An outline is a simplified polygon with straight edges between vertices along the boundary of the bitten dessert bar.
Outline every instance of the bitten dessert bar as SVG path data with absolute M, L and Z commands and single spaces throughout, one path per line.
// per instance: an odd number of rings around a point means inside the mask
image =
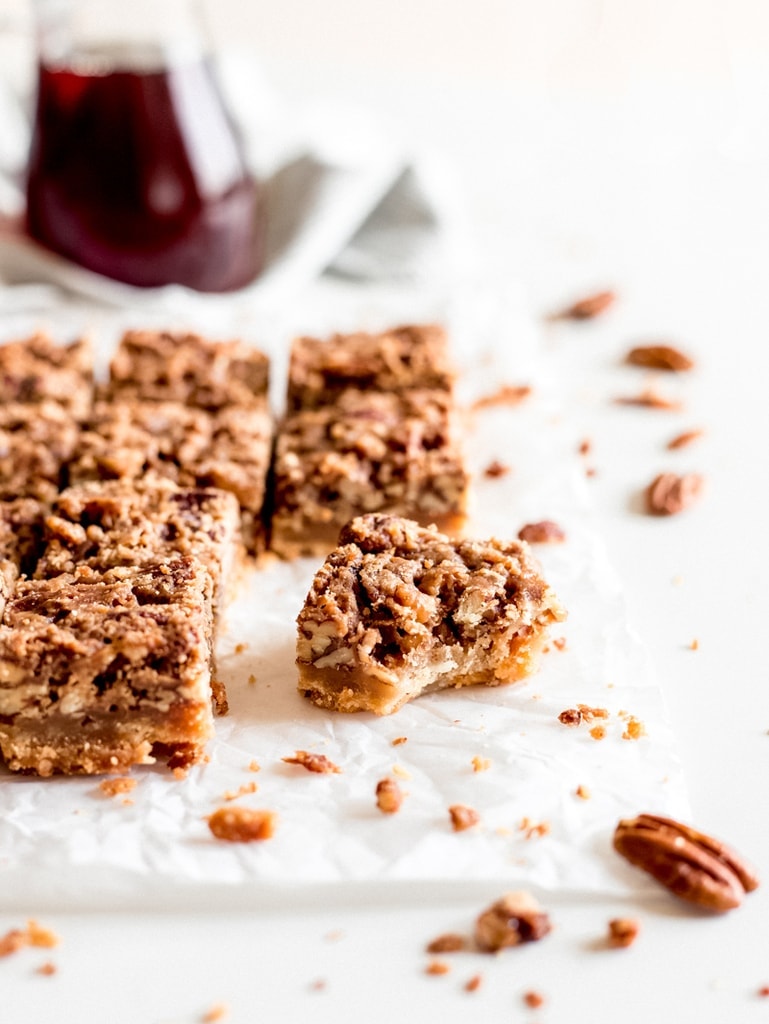
M 450 394 L 436 390 L 406 392 L 402 394 L 348 390 L 341 392 L 332 405 L 293 413 L 286 418 L 277 439 L 274 468 L 274 505 L 272 521 L 272 549 L 287 558 L 303 554 L 325 554 L 335 543 L 340 529 L 350 518 L 365 512 L 388 511 L 459 533 L 465 519 L 468 482 L 461 451 L 457 417 Z
M 300 693 L 321 707 L 343 712 L 370 711 L 380 715 L 393 713 L 406 702 L 428 691 L 479 683 L 493 685 L 514 682 L 534 672 L 551 624 L 565 619 L 565 612 L 524 541 L 452 540 L 435 530 L 396 516 L 372 514 L 356 518 L 342 530 L 338 545 L 317 573 L 298 619 L 297 660 Z

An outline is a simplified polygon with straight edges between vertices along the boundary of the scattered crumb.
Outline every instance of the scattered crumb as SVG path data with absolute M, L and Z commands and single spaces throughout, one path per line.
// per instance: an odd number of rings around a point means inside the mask
M 133 799 L 127 798 L 121 801 L 122 806 L 134 806 L 135 802 Z
M 219 807 L 206 819 L 213 835 L 218 839 L 231 842 L 244 842 L 259 841 L 271 838 L 274 834 L 277 817 L 274 811 L 266 810 L 258 810 L 237 806 L 231 807 Z
M 476 922 L 475 933 L 475 942 L 482 952 L 496 952 L 502 949 L 541 939 L 550 932 L 551 926 L 548 915 L 544 912 L 538 902 L 527 891 L 514 891 L 506 894 L 480 914 Z
M 237 644 L 234 649 L 234 653 L 239 655 L 245 652 L 248 648 L 248 643 L 242 643 Z
M 585 470 L 585 475 L 589 478 L 593 478 L 597 476 L 597 471 L 595 467 L 587 467 Z
M 377 806 L 384 814 L 392 814 L 398 812 L 404 800 L 404 794 L 396 781 L 390 778 L 386 778 L 378 781 L 375 792 Z
M 675 586 L 679 586 L 683 585 L 684 579 L 682 575 L 677 575 L 672 578 L 671 582 Z
M 567 647 L 567 641 L 565 637 L 557 637 L 552 640 L 552 644 L 557 650 L 562 651 Z
M 426 965 L 425 972 L 429 975 L 444 975 L 450 972 L 451 966 L 444 961 L 438 960 L 432 960 Z
M 42 976 L 51 976 L 57 973 L 57 967 L 53 962 L 47 961 L 42 964 L 35 969 L 35 973 Z
M 455 832 L 463 831 L 472 828 L 480 822 L 480 815 L 476 810 L 466 805 L 457 804 L 449 807 L 449 813 L 452 826 Z
M 339 941 L 345 937 L 345 932 L 341 929 L 335 929 L 328 932 L 324 937 L 325 941 L 331 942 L 335 942 Z
M 137 786 L 137 779 L 126 777 L 119 777 L 117 778 L 109 778 L 102 780 L 99 784 L 99 789 L 103 795 L 110 797 L 129 793 Z
M 392 770 L 393 774 L 399 777 L 407 780 L 411 778 L 411 776 L 407 769 L 406 769 L 401 765 L 396 763 L 392 766 Z
M 9 956 L 28 946 L 39 948 L 55 948 L 59 943 L 59 937 L 52 931 L 40 926 L 35 920 L 29 919 L 26 929 L 12 929 L 0 937 L 0 957 Z
M 426 951 L 431 954 L 435 954 L 461 951 L 465 949 L 466 943 L 465 937 L 457 933 L 445 933 L 430 942 L 426 948 Z
M 577 708 L 569 708 L 562 711 L 558 716 L 558 720 L 564 725 L 571 727 L 578 726 L 582 720 L 582 712 Z
M 758 990 L 758 995 L 763 998 L 769 997 L 769 985 L 762 985 Z
M 623 948 L 628 947 L 633 944 L 639 934 L 640 928 L 638 920 L 631 918 L 617 918 L 609 921 L 608 926 L 607 944 L 613 948 Z
M 309 985 L 309 990 L 318 992 L 325 990 L 327 986 L 326 980 L 322 978 L 318 978 L 313 980 Z
M 601 725 L 596 725 L 590 730 L 590 734 L 593 739 L 597 740 L 601 740 L 605 738 L 606 732 L 605 727 Z
M 515 406 L 527 398 L 532 393 L 532 388 L 527 385 L 503 385 L 495 391 L 480 397 L 472 403 L 471 409 L 475 411 L 497 406 Z
M 652 515 L 664 516 L 677 514 L 687 509 L 700 497 L 704 483 L 704 479 L 700 474 L 692 473 L 681 475 L 670 473 L 662 473 L 657 476 L 647 488 L 645 495 L 647 512 Z
M 172 770 L 173 777 L 178 781 L 186 779 L 188 775 L 188 769 L 180 766 L 175 766 Z
M 625 357 L 625 362 L 631 365 L 646 368 L 677 372 L 690 370 L 695 366 L 694 361 L 688 356 L 679 350 L 667 344 L 651 344 L 632 348 Z
M 398 746 L 406 743 L 408 738 L 405 736 L 395 737 L 391 742 L 391 746 Z
M 532 523 L 524 525 L 518 532 L 518 539 L 523 540 L 529 543 L 560 543 L 565 541 L 566 537 L 565 533 L 561 527 L 556 523 L 548 520 Z
M 471 762 L 474 772 L 488 771 L 492 763 L 490 759 L 477 755 L 473 757 Z
M 699 640 L 695 637 L 689 644 L 689 650 L 695 651 L 699 649 Z
M 202 1024 L 216 1024 L 216 1022 L 224 1021 L 229 1015 L 229 1006 L 223 1003 L 219 1003 L 212 1006 L 209 1010 L 205 1012 L 201 1018 Z
M 523 1001 L 526 1006 L 535 1009 L 541 1007 L 544 1003 L 544 997 L 538 992 L 531 990 L 523 994 Z
M 248 763 L 247 770 L 255 773 L 261 770 L 259 763 L 255 760 L 253 760 Z
M 581 799 L 586 800 L 591 798 L 591 793 L 588 787 L 580 783 L 575 790 L 575 795 Z
M 297 750 L 292 757 L 285 757 L 281 760 L 286 763 L 300 766 L 313 773 L 322 774 L 340 774 L 343 770 L 324 755 L 301 750 Z
M 469 993 L 472 993 L 478 990 L 482 983 L 482 974 L 477 974 L 470 977 L 464 986 L 464 990 Z
M 250 673 L 247 680 L 248 685 L 255 685 L 257 681 L 257 677 L 254 673 Z
M 520 822 L 518 827 L 519 831 L 524 832 L 527 840 L 537 837 L 542 837 L 550 832 L 550 824 L 544 821 L 539 823 L 533 823 L 528 817 L 524 817 Z
M 574 302 L 560 311 L 549 316 L 548 320 L 585 320 L 592 319 L 602 314 L 612 306 L 616 300 L 616 293 L 611 290 L 605 290 L 600 292 L 592 294 Z
M 583 718 L 586 722 L 591 722 L 596 719 L 604 720 L 609 718 L 609 713 L 608 709 L 600 707 L 594 707 L 583 704 L 578 704 L 577 707 Z
M 235 790 L 225 792 L 223 799 L 226 801 L 232 801 L 244 795 L 253 793 L 257 791 L 257 785 L 254 781 L 245 783 Z
M 13 954 L 25 947 L 29 945 L 28 933 L 19 929 L 11 929 L 0 937 L 0 957 L 5 957 Z
M 593 445 L 591 439 L 585 437 L 580 443 L 578 449 L 579 454 L 583 455 L 587 455 L 591 453 Z
M 484 471 L 484 475 L 488 478 L 498 478 L 507 475 L 510 471 L 510 466 L 496 459 L 487 465 Z
M 615 403 L 620 405 L 635 406 L 672 411 L 680 411 L 682 408 L 682 402 L 668 398 L 660 394 L 651 388 L 649 388 L 634 396 L 623 396 L 615 398 Z
M 678 434 L 669 441 L 666 447 L 670 450 L 675 450 L 689 445 L 701 437 L 705 432 L 701 429 L 692 429 Z
M 625 729 L 621 738 L 628 740 L 637 740 L 646 734 L 646 730 L 643 722 L 631 715 L 627 720 Z

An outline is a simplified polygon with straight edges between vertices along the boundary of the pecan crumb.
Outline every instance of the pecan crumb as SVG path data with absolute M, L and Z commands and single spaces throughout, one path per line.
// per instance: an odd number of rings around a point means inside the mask
M 251 760 L 247 766 L 247 770 L 255 773 L 261 770 L 259 763 L 255 760 Z
M 579 454 L 583 455 L 587 455 L 591 453 L 592 449 L 592 440 L 588 438 L 584 438 L 580 443 L 578 448 Z
M 510 466 L 496 459 L 487 465 L 484 471 L 484 475 L 488 478 L 498 478 L 507 475 L 510 471 Z
M 248 643 L 241 642 L 235 645 L 234 652 L 236 654 L 241 654 L 245 652 L 248 648 Z
M 476 810 L 466 805 L 457 804 L 449 807 L 449 813 L 452 826 L 455 832 L 463 831 L 472 828 L 480 822 L 480 815 Z
M 550 832 L 550 826 L 548 822 L 532 823 L 528 817 L 524 817 L 519 824 L 519 831 L 524 832 L 527 840 L 537 837 L 544 836 Z
M 589 788 L 582 784 L 579 784 L 575 791 L 575 795 L 584 800 L 590 799 L 591 795 Z
M 605 290 L 590 295 L 576 301 L 559 312 L 551 315 L 548 319 L 555 320 L 586 320 L 595 318 L 605 312 L 616 301 L 616 292 L 609 290 Z
M 695 651 L 699 649 L 699 640 L 696 638 L 694 638 L 689 645 L 690 650 Z
M 662 473 L 655 478 L 646 490 L 646 509 L 649 514 L 661 516 L 678 514 L 692 505 L 700 496 L 704 483 L 704 479 L 701 475 L 692 473 L 679 476 L 673 473 Z
M 620 396 L 615 399 L 615 404 L 630 406 L 635 406 L 672 411 L 679 411 L 682 407 L 682 403 L 676 400 L 667 398 L 661 395 L 653 389 L 649 388 L 634 396 Z
M 668 441 L 667 446 L 668 450 L 675 450 L 689 445 L 701 437 L 705 432 L 701 429 L 693 429 L 679 434 Z
M 623 948 L 628 947 L 633 944 L 639 934 L 640 928 L 639 922 L 635 919 L 631 918 L 617 918 L 609 921 L 608 928 L 607 942 L 610 947 L 615 948 Z
M 534 1009 L 541 1007 L 544 1003 L 544 997 L 538 992 L 531 990 L 524 993 L 523 998 L 525 1005 Z
M 313 773 L 326 774 L 341 773 L 342 769 L 332 762 L 324 755 L 301 750 L 297 750 L 292 757 L 285 757 L 281 760 L 286 763 L 300 766 Z
M 605 738 L 606 732 L 605 727 L 601 725 L 596 725 L 591 729 L 589 734 L 593 739 L 597 740 L 601 740 Z
M 53 976 L 57 971 L 57 967 L 53 962 L 47 961 L 36 968 L 35 973 L 44 976 Z
M 29 944 L 27 932 L 19 929 L 11 929 L 0 937 L 0 957 L 5 957 L 14 954 Z
M 497 406 L 515 406 L 531 395 L 532 389 L 529 385 L 503 385 L 495 391 L 480 397 L 472 403 L 471 409 L 475 411 Z
M 252 809 L 239 806 L 218 808 L 207 819 L 210 830 L 217 839 L 232 842 L 249 842 L 270 839 L 274 834 L 277 817 L 273 811 Z
M 583 718 L 587 722 L 591 722 L 596 719 L 604 720 L 609 718 L 609 710 L 601 707 L 594 707 L 583 704 L 578 704 L 577 706 Z
M 557 650 L 561 651 L 565 650 L 567 645 L 567 641 L 565 637 L 557 637 L 552 640 L 552 644 Z
M 558 716 L 558 720 L 564 725 L 571 727 L 578 726 L 582 720 L 582 712 L 577 708 L 569 708 L 562 711 Z
M 518 532 L 518 539 L 523 540 L 529 543 L 560 543 L 566 540 L 565 532 L 557 523 L 547 520 L 538 522 L 532 523 L 524 525 Z
M 137 786 L 137 779 L 126 777 L 120 777 L 118 778 L 109 778 L 102 780 L 99 784 L 99 789 L 103 795 L 110 797 L 129 793 Z
M 229 1008 L 227 1004 L 219 1003 L 213 1006 L 202 1015 L 201 1020 L 202 1024 L 217 1024 L 217 1022 L 224 1021 L 229 1015 Z
M 551 926 L 548 916 L 533 897 L 526 891 L 516 891 L 508 893 L 493 904 L 478 917 L 475 929 L 475 941 L 480 950 L 484 952 L 496 952 L 504 948 L 516 946 L 526 942 L 538 941 L 550 932 Z
M 628 740 L 637 740 L 646 735 L 646 730 L 643 722 L 631 715 L 627 720 L 625 730 L 623 731 L 622 738 Z
M 377 806 L 382 813 L 391 814 L 396 813 L 400 808 L 404 799 L 404 794 L 397 782 L 391 778 L 384 778 L 377 783 L 375 794 Z
M 317 978 L 312 981 L 309 986 L 310 990 L 318 992 L 326 989 L 327 983 L 325 979 L 321 978 Z
M 466 944 L 465 939 L 462 935 L 455 933 L 445 933 L 430 942 L 426 948 L 428 953 L 434 954 L 463 951 Z
M 464 986 L 465 991 L 469 993 L 477 991 L 482 983 L 482 974 L 476 974 L 467 980 Z
M 649 345 L 636 346 L 627 353 L 625 361 L 631 365 L 647 368 L 678 372 L 692 369 L 695 364 L 691 358 L 676 348 L 666 344 L 653 344 Z
M 31 919 L 27 924 L 27 931 L 28 941 L 31 946 L 41 948 L 53 948 L 59 945 L 60 939 L 52 930 L 40 926 L 36 921 Z
M 226 791 L 224 794 L 223 799 L 228 802 L 232 801 L 243 795 L 250 794 L 257 791 L 257 785 L 254 781 L 242 784 L 237 790 Z
M 429 975 L 444 975 L 450 972 L 451 966 L 444 961 L 438 960 L 432 960 L 426 965 L 425 972 Z
M 488 770 L 491 766 L 491 759 L 477 755 L 472 758 L 471 762 L 474 772 L 480 772 Z
M 758 990 L 758 995 L 764 998 L 769 997 L 769 985 L 762 985 Z
M 391 742 L 391 746 L 398 746 L 406 743 L 408 738 L 405 736 L 395 737 Z

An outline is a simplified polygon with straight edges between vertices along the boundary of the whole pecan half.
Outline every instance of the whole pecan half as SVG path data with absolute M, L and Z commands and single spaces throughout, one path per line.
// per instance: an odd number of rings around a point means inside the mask
M 721 842 L 675 820 L 655 815 L 642 814 L 634 818 L 620 821 L 614 833 L 614 848 L 632 864 L 644 870 L 678 897 L 718 913 L 739 907 L 745 893 L 754 890 L 760 884 L 754 870 L 733 850 Z

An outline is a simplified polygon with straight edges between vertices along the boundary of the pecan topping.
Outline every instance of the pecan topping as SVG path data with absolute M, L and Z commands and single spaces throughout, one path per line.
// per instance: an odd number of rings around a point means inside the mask
M 564 319 L 581 320 L 593 319 L 607 310 L 616 301 L 616 295 L 613 291 L 607 290 L 584 297 L 551 317 L 556 320 Z
M 560 543 L 565 541 L 566 537 L 565 533 L 561 527 L 553 521 L 547 520 L 524 525 L 518 532 L 518 539 L 523 540 L 529 543 Z
M 694 364 L 693 360 L 679 350 L 671 346 L 663 344 L 637 346 L 629 351 L 626 357 L 626 362 L 632 365 L 647 368 L 671 371 L 685 371 L 693 368 Z
M 486 952 L 496 952 L 501 949 L 541 939 L 552 929 L 548 916 L 533 897 L 525 891 L 515 891 L 507 894 L 493 904 L 477 918 L 475 932 L 475 940 L 480 950 Z
M 646 491 L 646 506 L 649 514 L 662 516 L 677 514 L 683 511 L 696 501 L 702 491 L 704 479 L 701 475 L 692 473 L 680 476 L 673 473 L 664 473 L 657 476 L 648 487 Z
M 281 758 L 286 763 L 300 766 L 313 773 L 324 774 L 341 773 L 343 770 L 324 755 L 301 750 L 297 750 L 294 756 Z
M 666 447 L 670 450 L 676 450 L 689 445 L 698 439 L 703 435 L 704 431 L 698 428 L 683 432 L 669 440 Z
M 744 894 L 757 888 L 759 882 L 753 869 L 733 850 L 724 844 L 690 827 L 661 816 L 642 814 L 635 818 L 620 821 L 614 833 L 614 848 L 632 864 L 644 870 L 678 897 L 717 912 L 724 912 L 740 905 Z

